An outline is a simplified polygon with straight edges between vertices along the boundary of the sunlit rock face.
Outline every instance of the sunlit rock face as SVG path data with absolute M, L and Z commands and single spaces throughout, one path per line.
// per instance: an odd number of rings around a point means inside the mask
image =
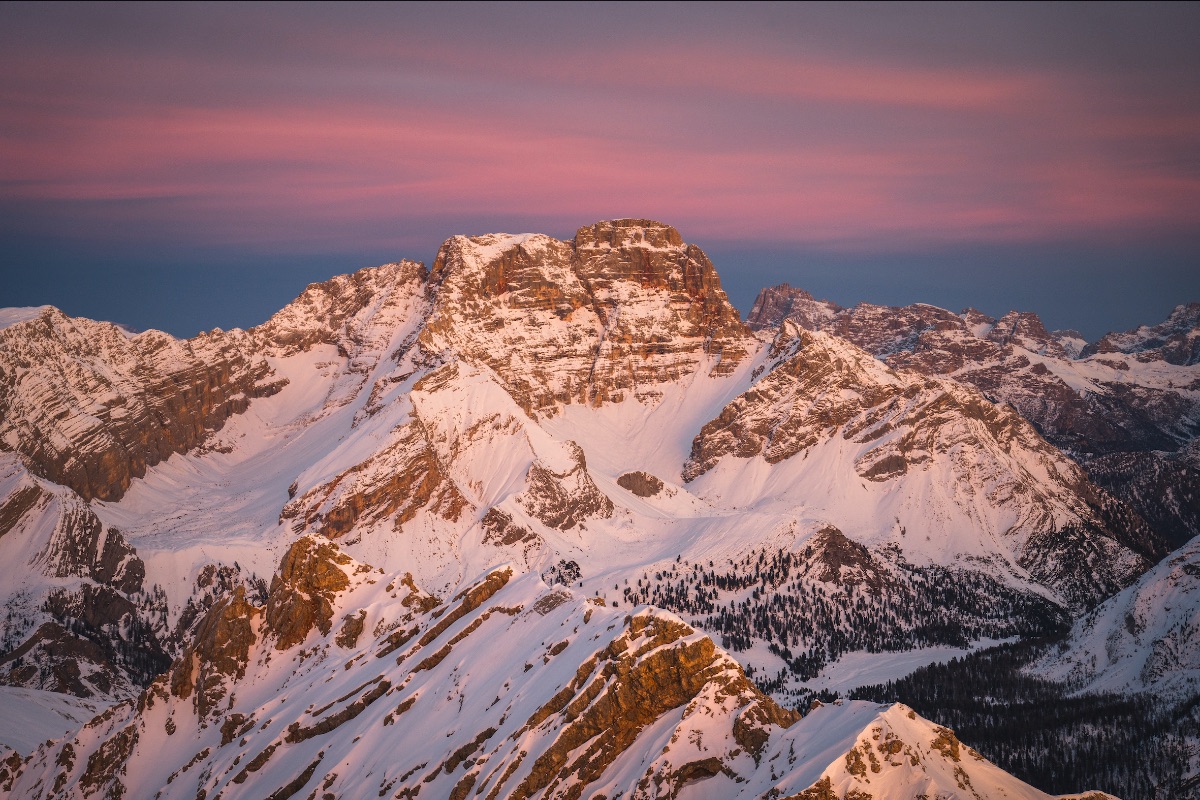
M 1074 457 L 1096 482 L 1127 503 L 1156 533 L 1138 546 L 1154 559 L 1200 533 L 1200 494 L 1193 489 L 1200 475 L 1194 444 L 1200 431 L 1200 373 L 1197 369 L 1197 348 L 1200 341 L 1200 304 L 1179 305 L 1162 324 L 1107 335 L 1091 345 L 1073 331 L 1048 331 L 1036 314 L 1012 311 L 997 320 L 970 308 L 958 314 L 923 304 L 900 307 L 860 304 L 846 310 L 786 285 L 762 290 L 748 323 L 757 330 L 771 332 L 787 319 L 804 328 L 832 333 L 856 344 L 894 367 L 949 378 L 974 386 L 995 402 L 1009 404 L 1036 426 L 1045 438 Z
M 787 321 L 772 346 L 770 369 L 749 390 L 725 407 L 695 438 L 683 477 L 694 481 L 728 457 L 744 459 L 761 457 L 771 464 L 796 458 L 834 438 L 849 442 L 856 476 L 871 482 L 899 485 L 971 486 L 976 502 L 1006 509 L 1005 523 L 989 531 L 1000 541 L 1007 541 L 1016 562 L 1079 607 L 1091 606 L 1125 586 L 1148 568 L 1150 562 L 1130 550 L 1129 543 L 1144 532 L 1138 521 L 1113 520 L 1106 512 L 1115 502 L 1090 486 L 1082 469 L 1043 439 L 1014 409 L 989 403 L 978 391 L 958 383 L 890 369 L 868 353 L 843 340 L 824 333 L 806 331 Z M 973 526 L 988 531 L 990 523 L 980 516 Z
M 685 244 L 674 228 L 646 220 L 618 220 L 581 228 L 572 243 L 540 235 L 455 237 L 441 247 L 430 276 L 437 299 L 419 343 L 430 353 L 452 352 L 493 369 L 520 405 L 531 414 L 553 414 L 561 404 L 618 402 L 628 396 L 647 401 L 661 396 L 662 386 L 697 374 L 726 375 L 745 358 L 755 343 L 725 295 L 711 262 L 697 246 Z
M 179 340 L 155 330 L 132 335 L 112 324 L 69 317 L 50 307 L 35 319 L 0 329 L 0 447 L 21 453 L 32 471 L 75 490 L 85 499 L 115 500 L 122 496 L 132 480 L 163 459 L 199 446 L 208 432 L 220 428 L 229 417 L 245 410 L 253 398 L 269 395 L 280 388 L 263 358 L 247 346 L 244 332 L 202 334 L 192 340 Z

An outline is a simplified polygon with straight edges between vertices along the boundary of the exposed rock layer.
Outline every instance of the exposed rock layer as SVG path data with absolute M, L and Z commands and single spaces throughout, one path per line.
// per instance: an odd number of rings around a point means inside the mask
M 1156 558 L 1200 533 L 1200 502 L 1193 491 L 1195 460 L 1182 455 L 1200 432 L 1200 377 L 1192 370 L 1200 340 L 1200 304 L 1178 306 L 1164 323 L 1120 334 L 1110 334 L 1086 348 L 1075 332 L 1049 332 L 1034 313 L 1010 312 L 997 321 L 971 308 L 959 314 L 922 304 L 896 308 L 862 303 L 847 310 L 785 285 L 763 290 L 748 323 L 756 330 L 772 329 L 788 318 L 803 328 L 827 331 L 846 339 L 896 367 L 949 378 L 975 386 L 991 400 L 1012 405 L 1053 444 L 1071 454 L 1093 477 L 1153 524 L 1165 541 L 1149 547 Z
M 220 428 L 231 415 L 244 411 L 252 399 L 278 390 L 267 363 L 245 346 L 245 334 L 214 331 L 184 342 L 154 330 L 131 336 L 112 324 L 69 317 L 50 307 L 37 318 L 0 329 L 0 448 L 20 452 L 33 472 L 70 487 L 86 499 L 114 500 L 121 496 L 134 478 L 144 476 L 146 469 L 171 455 L 199 446 L 210 431 Z

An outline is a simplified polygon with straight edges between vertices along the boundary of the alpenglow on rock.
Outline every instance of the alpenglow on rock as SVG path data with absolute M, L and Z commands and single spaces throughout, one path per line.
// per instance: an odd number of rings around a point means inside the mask
M 1123 351 L 1078 360 L 1079 338 L 1046 332 L 1033 315 L 954 315 L 932 307 L 839 309 L 787 288 L 756 304 L 754 331 L 740 321 L 705 254 L 664 223 L 631 219 L 585 225 L 567 241 L 535 233 L 452 237 L 431 265 L 402 260 L 314 284 L 263 325 L 180 340 L 36 309 L 0 314 L 0 663 L 0 797 L 165 797 L 620 798 L 1045 797 L 907 708 L 858 702 L 812 706 L 816 676 L 846 672 L 886 681 L 930 656 L 1063 631 L 1096 604 L 1094 638 L 1121 612 L 1103 601 L 1136 581 L 1162 554 L 1146 523 L 1028 421 L 1034 389 L 1001 400 L 966 375 L 1050 376 L 1075 389 L 1061 363 L 1080 362 L 1141 393 L 1148 364 L 1157 389 L 1192 398 L 1178 383 L 1196 368 Z M 8 737 L 39 696 L 77 716 L 45 736 Z M 1195 662 L 1171 632 L 1154 632 L 1152 673 L 1167 679 Z M 1162 432 L 1186 457 L 1187 421 Z M 762 320 L 780 312 L 790 318 L 778 329 Z
M 971 308 L 957 314 L 925 303 L 893 308 L 863 303 L 846 310 L 806 292 L 784 285 L 762 290 L 748 322 L 755 330 L 769 332 L 788 320 L 801 327 L 831 333 L 856 344 L 894 367 L 949 378 L 974 386 L 993 402 L 1010 404 L 1050 441 L 1080 463 L 1094 481 L 1124 501 L 1149 524 L 1130 544 L 1144 554 L 1156 559 L 1200 533 L 1200 461 L 1194 453 L 1200 428 L 1200 365 L 1196 360 L 1200 339 L 1200 304 L 1179 305 L 1163 323 L 1105 337 L 1089 346 L 1073 331 L 1048 332 L 1036 314 L 1012 311 L 997 320 Z
M 450 350 L 493 369 L 523 409 L 532 414 L 553 414 L 560 404 L 619 402 L 627 396 L 647 401 L 661 397 L 663 386 L 688 378 L 708 363 L 713 375 L 727 375 L 747 357 L 756 344 L 722 289 L 713 265 L 698 247 L 684 243 L 675 228 L 647 220 L 618 220 L 581 228 L 571 243 L 542 235 L 454 237 L 441 247 L 430 276 L 437 300 L 418 342 L 431 356 Z

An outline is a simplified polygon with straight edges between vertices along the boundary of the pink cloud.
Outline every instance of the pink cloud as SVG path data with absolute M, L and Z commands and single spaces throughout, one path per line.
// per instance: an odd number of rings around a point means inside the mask
M 631 213 L 654 215 L 711 237 L 747 237 L 848 247 L 883 247 L 898 241 L 1032 240 L 1171 227 L 1194 230 L 1200 219 L 1200 174 L 1174 166 L 1191 157 L 1200 135 L 1200 115 L 1166 106 L 1134 107 L 1116 88 L 1080 76 L 1033 70 L 945 69 L 755 51 L 742 43 L 719 51 L 677 46 L 615 48 L 601 61 L 493 47 L 448 48 L 443 44 L 404 42 L 402 48 L 369 38 L 343 68 L 280 73 L 278 65 L 238 78 L 245 66 L 167 55 L 151 61 L 116 53 L 90 76 L 91 54 L 59 53 L 43 73 L 37 60 L 14 64 L 0 96 L 6 110 L 0 133 L 0 196 L 11 201 L 169 200 L 139 213 L 163 218 L 185 213 L 211 237 L 246 243 L 290 237 L 338 238 L 338 225 L 374 220 L 382 232 L 411 215 L 476 214 L 591 218 Z M 336 36 L 325 40 L 326 58 L 351 52 Z

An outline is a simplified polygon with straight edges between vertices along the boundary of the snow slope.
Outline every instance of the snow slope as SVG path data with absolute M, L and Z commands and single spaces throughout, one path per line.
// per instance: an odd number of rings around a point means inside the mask
M 140 797 L 281 797 L 321 791 L 337 797 L 389 796 L 612 797 L 740 798 L 861 791 L 888 798 L 1049 797 L 992 766 L 954 737 L 903 707 L 855 703 L 819 707 L 799 721 L 753 689 L 733 659 L 672 615 L 646 608 L 627 613 L 502 567 L 468 583 L 443 603 L 420 591 L 407 575 L 389 575 L 347 559 L 329 545 L 301 539 L 287 560 L 305 568 L 303 577 L 282 566 L 272 588 L 312 607 L 317 596 L 329 603 L 326 618 L 285 641 L 271 605 L 258 609 L 239 595 L 209 612 L 203 638 L 135 702 L 119 705 L 67 738 L 39 748 L 30 760 L 0 775 L 0 797 L 85 797 L 97 794 Z
M 0 685 L 0 705 L 3 709 L 3 724 L 0 728 L 0 748 L 7 747 L 24 757 L 30 755 L 40 745 L 52 740 L 57 740 L 78 729 L 95 717 L 104 708 L 104 704 L 78 698 L 58 692 L 51 692 Z
M 1176 703 L 1200 695 L 1200 538 L 1181 548 L 1125 589 L 1076 622 L 1064 646 L 1030 667 L 1030 671 L 1053 679 L 1066 681 L 1080 691 L 1104 691 L 1122 693 L 1147 691 Z

